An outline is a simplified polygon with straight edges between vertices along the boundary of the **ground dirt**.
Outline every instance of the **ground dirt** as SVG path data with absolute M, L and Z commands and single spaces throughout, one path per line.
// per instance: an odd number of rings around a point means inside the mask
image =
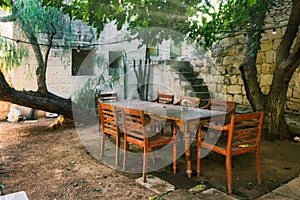
M 93 155 L 92 149 L 87 148 L 86 143 L 78 133 L 78 128 L 71 125 L 52 130 L 47 128 L 56 119 L 40 119 L 36 122 L 28 123 L 20 122 L 16 123 L 0 122 L 0 184 L 6 187 L 2 190 L 2 194 L 7 194 L 19 191 L 25 191 L 30 200 L 64 200 L 115 199 L 147 199 L 157 195 L 153 192 L 139 185 L 134 179 L 141 176 L 141 174 L 126 173 L 113 168 Z M 233 158 L 233 195 L 240 199 L 254 199 L 300 175 L 300 144 L 292 141 L 263 141 L 261 147 L 262 186 L 256 183 L 255 166 L 255 158 L 253 154 L 239 156 Z M 192 178 L 187 178 L 185 171 L 185 159 L 182 155 L 177 161 L 177 175 L 172 174 L 172 164 L 150 173 L 173 184 L 177 188 L 188 189 L 203 184 L 209 187 L 215 187 L 221 190 L 225 190 L 226 183 L 225 160 L 221 155 L 209 155 L 201 160 L 201 177 L 197 177 L 193 172 Z M 94 137 L 88 137 L 90 142 L 99 143 Z M 196 168 L 196 160 L 193 156 L 192 162 L 194 171 Z M 191 150 L 195 153 L 195 144 Z

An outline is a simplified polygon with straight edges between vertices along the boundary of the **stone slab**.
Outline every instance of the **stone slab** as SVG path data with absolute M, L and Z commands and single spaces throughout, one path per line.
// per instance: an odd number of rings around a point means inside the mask
M 28 200 L 28 198 L 25 192 L 23 191 L 19 191 L 21 192 L 17 192 L 1 196 L 0 195 L 0 200 Z
M 214 188 L 210 188 L 210 189 L 204 191 L 196 195 L 198 196 L 202 199 L 209 200 L 237 200 L 236 198 L 225 193 L 221 191 Z
M 273 193 L 282 195 L 283 196 L 288 197 L 294 199 L 300 199 L 300 177 L 296 178 L 282 186 L 274 190 L 273 189 Z
M 153 191 L 158 194 L 165 194 L 171 191 L 174 191 L 176 187 L 167 182 L 157 177 L 150 175 L 147 176 L 147 181 L 145 182 L 142 181 L 142 177 L 140 178 L 135 179 L 136 182 L 149 189 Z
M 294 200 L 294 199 L 280 195 L 281 194 L 269 193 L 267 194 L 262 196 L 257 199 L 258 200 Z
M 193 195 L 187 191 L 186 190 L 178 189 L 180 190 L 176 190 L 163 196 L 163 199 L 166 200 L 202 200 L 202 199 L 198 197 Z

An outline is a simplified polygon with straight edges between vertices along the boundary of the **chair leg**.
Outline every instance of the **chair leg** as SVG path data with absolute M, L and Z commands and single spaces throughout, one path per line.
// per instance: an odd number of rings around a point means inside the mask
M 257 150 L 256 153 L 256 166 L 257 180 L 258 184 L 261 184 L 262 182 L 261 175 L 260 160 L 260 150 Z
M 228 192 L 231 193 L 232 193 L 232 168 L 231 157 L 230 155 L 226 155 L 226 168 L 227 182 Z
M 120 138 L 118 135 L 116 138 L 116 153 L 115 162 L 115 166 L 119 165 L 118 164 L 119 156 L 120 142 Z
M 104 154 L 104 144 L 105 136 L 104 132 L 102 132 L 102 136 L 101 147 L 101 151 L 100 154 L 102 158 Z
M 124 151 L 123 166 L 123 170 L 125 170 L 126 166 L 126 162 L 128 147 L 128 143 L 124 138 Z
M 147 167 L 148 161 L 147 163 L 148 159 L 148 147 L 146 146 L 144 147 L 143 160 L 143 165 L 142 180 L 144 182 L 146 182 L 147 171 Z
M 201 132 L 199 131 L 202 131 L 198 129 L 197 132 L 197 159 L 196 157 L 197 161 L 197 177 L 201 176 L 200 175 L 201 169 L 201 162 L 200 164 L 201 160 Z
M 177 134 L 176 129 L 173 129 L 173 173 L 176 174 L 177 168 L 176 169 L 177 165 L 176 167 L 177 153 Z

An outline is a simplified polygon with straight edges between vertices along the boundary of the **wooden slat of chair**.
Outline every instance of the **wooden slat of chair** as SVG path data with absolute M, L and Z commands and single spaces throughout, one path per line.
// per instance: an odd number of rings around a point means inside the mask
M 114 101 L 118 101 L 118 97 L 117 93 L 101 93 L 103 94 L 98 94 L 98 98 L 102 103 Z
M 222 126 L 209 123 L 204 123 L 209 127 L 209 131 L 212 130 L 227 131 L 227 140 L 225 145 L 221 146 L 218 144 L 212 144 L 208 143 L 204 140 L 202 140 L 201 129 L 198 129 L 197 146 L 197 176 L 200 176 L 200 164 L 201 148 L 205 148 L 217 153 L 224 155 L 226 158 L 226 168 L 227 180 L 228 192 L 232 194 L 232 174 L 231 157 L 233 156 L 251 152 L 255 152 L 256 158 L 256 164 L 257 180 L 258 184 L 261 184 L 260 156 L 260 143 L 262 131 L 263 122 L 263 118 L 264 114 L 261 112 L 256 112 L 252 113 L 242 114 L 236 115 L 232 114 L 231 117 L 230 123 Z

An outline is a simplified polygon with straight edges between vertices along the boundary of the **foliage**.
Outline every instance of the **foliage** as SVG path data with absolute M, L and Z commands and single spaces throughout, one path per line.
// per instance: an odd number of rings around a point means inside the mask
M 104 25 L 113 21 L 119 30 L 126 25 L 136 39 L 140 39 L 146 44 L 155 44 L 171 38 L 176 42 L 182 41 L 182 38 L 163 30 L 170 29 L 180 32 L 188 38 L 207 48 L 211 47 L 215 41 L 220 40 L 223 33 L 230 33 L 241 29 L 245 29 L 247 33 L 255 36 L 262 32 L 262 22 L 253 20 L 257 16 L 265 13 L 267 9 L 271 6 L 273 1 L 259 0 L 243 0 L 239 1 L 233 0 L 219 0 L 219 4 L 216 5 L 207 0 L 203 1 L 190 0 L 178 1 L 152 0 L 139 1 L 133 0 L 120 1 L 116 0 L 110 1 L 99 1 L 95 0 L 87 1 L 78 1 L 74 0 L 66 4 L 58 0 L 41 0 L 43 5 L 61 7 L 64 13 L 88 23 L 97 29 L 99 35 L 104 28 Z M 252 45 L 256 50 L 260 45 Z M 154 29 L 149 29 L 143 31 L 145 27 Z
M 14 43 L 11 41 L 7 40 L 4 38 L 0 38 L 0 47 L 1 51 L 0 58 L 0 70 L 3 72 L 5 72 L 12 69 L 13 67 L 17 67 L 20 66 L 21 62 L 23 59 L 24 58 L 28 58 L 28 49 L 21 45 L 16 46 L 16 43 Z

